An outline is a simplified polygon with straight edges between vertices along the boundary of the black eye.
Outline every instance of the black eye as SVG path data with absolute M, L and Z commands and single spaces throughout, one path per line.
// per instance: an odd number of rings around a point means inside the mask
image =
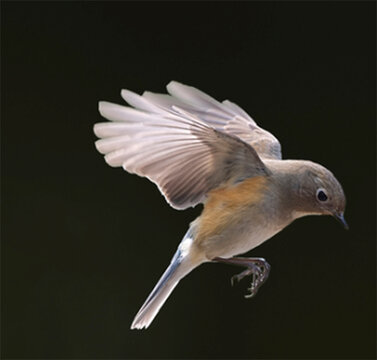
M 318 200 L 323 202 L 327 200 L 328 198 L 325 192 L 321 189 L 320 188 L 317 192 L 317 196 Z

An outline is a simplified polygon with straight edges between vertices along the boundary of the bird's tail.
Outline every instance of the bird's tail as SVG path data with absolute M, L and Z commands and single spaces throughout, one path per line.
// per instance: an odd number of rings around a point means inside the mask
M 190 255 L 190 249 L 192 241 L 190 229 L 182 241 L 170 264 L 144 303 L 135 317 L 131 326 L 131 329 L 139 329 L 148 328 L 160 309 L 167 299 L 180 280 L 192 270 L 199 265 L 203 261 L 194 261 Z

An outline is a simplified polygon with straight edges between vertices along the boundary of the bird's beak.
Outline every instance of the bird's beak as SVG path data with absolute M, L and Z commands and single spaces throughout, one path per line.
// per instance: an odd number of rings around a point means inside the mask
M 349 228 L 349 227 L 344 217 L 344 213 L 343 212 L 339 213 L 338 212 L 334 212 L 333 215 L 344 227 L 347 231 Z

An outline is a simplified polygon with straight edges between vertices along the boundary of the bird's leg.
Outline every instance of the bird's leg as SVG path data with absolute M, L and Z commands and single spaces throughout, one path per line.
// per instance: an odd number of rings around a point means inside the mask
M 249 294 L 245 295 L 245 298 L 250 298 L 254 296 L 257 292 L 262 284 L 266 281 L 269 275 L 270 270 L 270 266 L 267 261 L 263 258 L 249 258 L 235 257 L 226 259 L 224 258 L 217 257 L 212 260 L 218 262 L 239 266 L 246 267 L 246 270 L 245 270 L 239 274 L 235 275 L 231 278 L 231 284 L 233 285 L 235 281 L 239 281 L 247 276 L 252 275 L 252 279 L 251 286 L 248 290 L 249 290 Z

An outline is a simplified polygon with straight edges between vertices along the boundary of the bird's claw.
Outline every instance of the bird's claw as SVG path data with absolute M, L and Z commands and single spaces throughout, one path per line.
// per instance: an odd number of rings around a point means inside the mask
M 259 259 L 253 259 L 249 264 L 248 268 L 239 274 L 235 275 L 231 278 L 232 287 L 236 281 L 238 282 L 247 276 L 252 275 L 252 280 L 250 288 L 248 288 L 249 293 L 245 295 L 245 298 L 250 298 L 255 296 L 261 286 L 267 279 L 269 275 L 270 270 L 270 266 L 266 260 L 258 258 Z
M 264 280 L 259 280 L 259 275 L 253 274 L 252 281 L 250 287 L 249 289 L 248 287 L 248 293 L 244 297 L 248 299 L 249 298 L 254 297 L 257 293 Z
M 240 276 L 243 274 L 241 273 L 242 274 L 237 274 L 231 277 L 231 285 L 232 287 L 235 283 L 240 281 L 245 276 Z

